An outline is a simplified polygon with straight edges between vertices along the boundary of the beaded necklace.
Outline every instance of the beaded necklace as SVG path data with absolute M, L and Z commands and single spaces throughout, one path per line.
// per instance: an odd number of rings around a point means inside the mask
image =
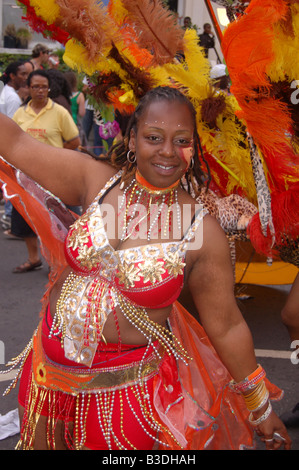
M 162 226 L 164 238 L 173 229 L 174 211 L 176 215 L 177 229 L 181 231 L 181 218 L 180 207 L 178 203 L 178 188 L 180 181 L 179 179 L 169 187 L 165 188 L 159 188 L 149 184 L 137 169 L 135 176 L 128 187 L 125 189 L 120 206 L 120 215 L 123 211 L 122 229 L 121 240 L 123 241 L 131 237 L 135 233 L 139 232 L 142 222 L 146 220 L 146 236 L 148 241 L 153 237 L 157 237 L 158 233 L 162 231 Z

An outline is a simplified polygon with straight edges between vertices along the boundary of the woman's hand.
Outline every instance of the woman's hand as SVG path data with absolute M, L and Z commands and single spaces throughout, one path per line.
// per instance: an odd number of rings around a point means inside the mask
M 265 444 L 267 450 L 276 450 L 282 447 L 286 450 L 290 450 L 291 448 L 292 442 L 287 432 L 286 428 L 282 422 L 275 413 L 276 412 L 272 411 L 267 419 L 255 427 L 255 431 L 260 438 Z

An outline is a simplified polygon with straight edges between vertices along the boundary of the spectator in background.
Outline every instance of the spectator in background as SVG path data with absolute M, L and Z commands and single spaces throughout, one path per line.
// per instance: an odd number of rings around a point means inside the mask
M 31 61 L 34 67 L 34 70 L 40 69 L 44 69 L 44 65 L 48 64 L 49 55 L 51 51 L 46 45 L 40 44 L 36 44 L 33 49 L 32 52 L 32 56 Z
M 19 108 L 13 119 L 28 133 L 42 142 L 56 147 L 76 149 L 80 143 L 78 135 L 78 129 L 69 113 L 60 105 L 56 103 L 49 97 L 49 93 L 53 85 L 50 75 L 50 71 L 36 70 L 28 76 L 28 83 L 31 99 L 27 104 Z
M 31 99 L 28 103 L 20 107 L 14 115 L 13 120 L 26 132 L 34 138 L 44 143 L 55 147 L 72 149 L 76 149 L 80 144 L 78 129 L 73 120 L 71 115 L 65 108 L 54 102 L 48 97 L 49 90 L 52 85 L 49 75 L 45 70 L 35 70 L 28 76 L 28 83 Z M 19 213 L 13 207 L 12 218 L 11 231 L 13 235 L 21 237 L 25 240 L 28 253 L 28 260 L 23 263 L 19 266 L 13 269 L 13 273 L 23 273 L 42 268 L 42 262 L 39 257 L 37 237 L 35 233 Z
M 0 98 L 0 112 L 11 118 L 19 107 L 22 105 L 22 101 L 18 93 L 19 89 L 26 86 L 26 81 L 29 75 L 23 62 L 21 61 L 16 61 L 9 64 L 2 76 L 0 80 L 4 82 L 4 87 L 1 93 Z
M 69 111 L 70 115 L 72 115 L 71 106 L 71 89 L 67 80 L 63 72 L 55 69 L 48 69 L 47 72 L 50 79 L 51 85 L 50 91 L 48 96 L 55 102 L 59 104 L 65 108 Z
M 85 98 L 84 93 L 78 90 L 78 79 L 76 73 L 72 71 L 64 72 L 64 75 L 69 84 L 71 91 L 71 106 L 72 116 L 79 130 L 79 133 L 82 147 L 87 147 L 87 139 L 83 127 L 83 119 L 85 115 L 86 111 L 85 104 Z
M 19 88 L 18 93 L 23 103 L 27 101 L 29 97 L 29 88 L 27 82 L 27 80 L 25 84 L 25 85 Z M 24 65 L 26 69 L 27 73 L 27 78 L 31 72 L 34 71 L 34 66 L 30 59 L 24 62 Z
M 195 29 L 197 32 L 197 26 L 193 24 L 191 18 L 188 16 L 187 15 L 184 19 L 183 28 L 184 30 L 189 29 Z
M 48 96 L 56 103 L 64 107 L 70 114 L 73 118 L 72 112 L 72 108 L 71 97 L 72 93 L 70 85 L 64 73 L 54 68 L 50 68 L 47 72 L 50 79 L 51 85 L 50 91 Z M 69 204 L 68 208 L 79 215 L 81 214 L 81 207 L 77 206 L 70 206 Z M 81 145 L 84 140 L 82 137 L 82 131 L 80 134 L 80 129 L 76 122 L 74 121 L 78 129 L 79 137 L 79 141 Z
M 64 75 L 68 83 L 71 90 L 71 103 L 72 115 L 75 122 L 78 126 L 78 122 L 80 122 L 80 118 L 82 119 L 85 115 L 86 110 L 85 109 L 85 98 L 84 93 L 78 90 L 78 82 L 76 73 L 72 71 L 67 71 Z
M 26 86 L 26 81 L 28 76 L 28 72 L 23 62 L 21 61 L 15 61 L 10 63 L 1 77 L 1 80 L 4 84 L 0 97 L 0 112 L 11 118 L 23 102 L 19 94 L 20 89 Z M 5 201 L 4 210 L 4 214 L 1 219 L 2 227 L 7 230 L 5 235 L 11 236 L 10 230 L 12 209 L 12 205 L 9 201 Z
M 98 157 L 103 151 L 103 143 L 99 133 L 99 126 L 96 122 L 95 117 L 95 112 L 94 107 L 90 104 L 88 99 L 86 96 L 88 95 L 89 89 L 88 85 L 88 81 L 86 77 L 84 77 L 83 82 L 83 92 L 86 98 L 85 103 L 85 109 L 86 111 L 83 120 L 82 124 L 87 141 L 89 138 L 91 130 L 93 130 L 93 153 Z
M 26 60 L 25 62 L 24 60 L 24 65 L 26 69 L 26 70 L 28 73 L 28 75 L 35 69 L 34 66 L 33 62 L 30 60 Z
M 183 29 L 185 29 L 192 28 L 192 24 L 191 19 L 189 16 L 186 16 L 184 19 Z
M 203 33 L 199 35 L 200 45 L 200 46 L 204 48 L 205 55 L 208 59 L 209 49 L 214 48 L 215 48 L 215 43 L 214 34 L 212 31 L 211 26 L 209 23 L 205 23 L 203 27 L 204 27 L 204 31 Z

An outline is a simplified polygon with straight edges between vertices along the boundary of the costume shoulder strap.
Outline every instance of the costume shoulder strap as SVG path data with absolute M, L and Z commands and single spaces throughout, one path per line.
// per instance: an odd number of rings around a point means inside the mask
M 114 185 L 116 185 L 121 178 L 122 172 L 122 170 L 119 171 L 119 172 L 114 175 L 108 180 L 104 186 L 95 197 L 89 207 L 93 207 L 96 204 L 101 203 L 103 199 L 105 196 Z
M 197 249 L 201 247 L 202 241 L 202 232 L 203 234 L 202 226 L 203 218 L 209 212 L 201 205 L 199 203 L 196 207 L 196 211 L 193 218 L 192 222 L 187 231 L 186 231 L 182 240 L 182 247 L 184 251 L 187 251 L 191 242 L 193 243 L 194 247 L 193 249 Z
M 100 204 L 102 203 L 104 198 L 109 191 L 113 189 L 113 187 L 117 185 L 121 179 L 122 171 L 120 171 L 115 175 L 107 182 L 105 186 L 101 191 L 97 197 L 99 205 Z

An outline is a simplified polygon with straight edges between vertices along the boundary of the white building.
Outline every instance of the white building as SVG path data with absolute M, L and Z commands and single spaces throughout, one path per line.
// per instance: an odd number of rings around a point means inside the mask
M 38 34 L 30 30 L 27 23 L 22 20 L 23 10 L 16 0 L 0 0 L 0 52 L 5 52 L 16 53 L 20 54 L 25 53 L 30 54 L 32 49 L 35 44 L 40 43 L 46 44 L 53 49 L 61 46 L 57 42 L 49 41 L 44 38 L 42 34 Z M 8 25 L 13 25 L 17 31 L 20 28 L 27 28 L 31 33 L 31 39 L 28 45 L 28 49 L 20 49 L 8 48 L 4 47 L 4 38 L 6 30 Z
M 177 3 L 177 11 L 182 25 L 183 23 L 183 17 L 189 16 L 194 24 L 198 27 L 198 32 L 200 35 L 203 31 L 203 25 L 206 23 L 211 23 L 213 32 L 216 33 L 213 23 L 212 19 L 206 4 L 205 0 L 175 0 L 175 3 Z M 229 23 L 229 21 L 227 17 L 225 8 L 220 6 L 212 0 L 211 3 L 213 10 L 218 22 L 219 26 L 222 32 Z M 209 58 L 213 66 L 217 62 L 218 56 L 222 61 L 223 57 L 220 45 L 217 35 L 215 33 L 215 47 L 216 51 L 212 50 L 209 51 Z

